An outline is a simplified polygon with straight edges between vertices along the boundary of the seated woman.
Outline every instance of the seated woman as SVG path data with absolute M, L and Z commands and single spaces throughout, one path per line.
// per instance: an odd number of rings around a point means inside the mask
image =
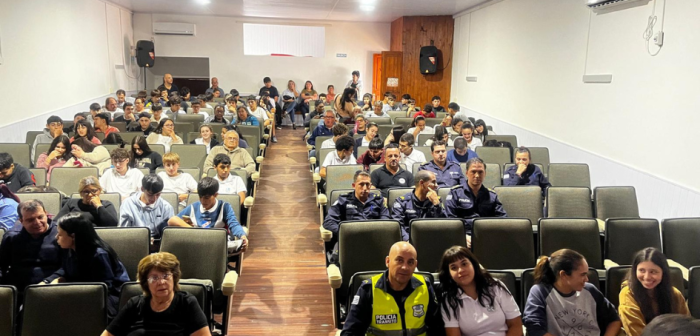
M 89 176 L 81 179 L 79 183 L 79 193 L 81 198 L 72 198 L 67 201 L 53 220 L 57 220 L 70 213 L 79 212 L 96 227 L 113 227 L 117 226 L 119 221 L 118 210 L 110 201 L 100 199 L 102 188 L 97 177 Z
M 74 212 L 66 215 L 57 221 L 58 230 L 57 239 L 58 245 L 67 252 L 63 259 L 61 268 L 44 280 L 44 283 L 85 282 L 97 282 L 106 283 L 108 290 L 108 313 L 110 317 L 116 316 L 122 284 L 130 280 L 125 268 L 112 248 L 98 236 L 91 222 L 78 212 Z
M 639 251 L 635 256 L 626 281 L 622 285 L 622 289 L 619 295 L 620 302 L 619 307 L 619 315 L 624 328 L 628 336 L 641 336 L 647 324 L 660 315 L 669 314 L 677 314 L 690 315 L 688 307 L 682 294 L 679 290 L 671 285 L 671 277 L 667 259 L 661 251 L 650 247 Z
M 478 138 L 483 142 L 485 141 L 487 136 L 490 134 L 495 135 L 494 131 L 489 131 L 486 124 L 485 123 L 482 119 L 479 119 L 475 121 L 474 126 L 474 136 Z
M 352 88 L 346 88 L 341 95 L 337 96 L 334 95 L 334 100 L 331 100 L 333 107 L 337 114 L 339 118 L 339 122 L 347 124 L 352 124 L 356 116 L 354 108 L 356 107 L 354 100 L 357 91 Z
M 47 181 L 50 181 L 50 175 L 53 168 L 57 167 L 61 167 L 71 158 L 70 143 L 70 139 L 65 135 L 61 135 L 61 136 L 54 138 L 47 152 L 40 154 L 36 162 L 36 166 L 39 168 L 45 168 L 47 171 Z
M 367 112 L 371 112 L 373 109 L 373 97 L 371 93 L 367 93 L 363 95 L 362 106 L 362 110 L 360 110 L 364 113 Z
M 75 124 L 74 129 L 74 136 L 69 139 L 72 144 L 76 138 L 85 137 L 95 145 L 100 145 L 101 141 L 97 137 L 94 128 L 90 123 L 90 122 L 85 119 L 81 119 Z
M 215 137 L 212 127 L 209 125 L 204 124 L 200 126 L 200 137 L 195 139 L 190 142 L 190 144 L 196 144 L 205 145 L 207 153 L 208 155 L 212 147 L 216 147 L 219 143 Z
M 434 136 L 427 140 L 426 139 L 425 146 L 431 146 L 434 141 L 439 140 L 444 141 L 447 145 L 449 147 L 453 146 L 454 144 L 447 129 L 447 127 L 443 126 L 436 126 L 434 129 Z
M 156 169 L 164 167 L 161 154 L 151 150 L 147 142 L 146 137 L 140 135 L 132 138 L 131 148 L 133 160 L 130 161 L 130 168 L 148 168 L 151 174 L 155 174 Z
M 464 121 L 458 117 L 452 119 L 451 126 L 448 130 L 449 134 L 454 135 L 459 135 Z
M 553 335 L 560 336 L 575 334 L 584 335 L 617 336 L 622 325 L 614 307 L 594 285 L 587 283 L 588 277 L 588 263 L 580 253 L 569 249 L 562 249 L 553 253 L 550 257 L 544 256 L 540 257 L 534 271 L 535 285 L 531 288 L 523 314 L 523 322 L 527 330 L 528 335 L 535 336 Z
M 165 148 L 165 152 L 170 152 L 171 145 L 176 144 L 183 144 L 183 140 L 175 133 L 174 128 L 174 122 L 169 119 L 162 119 L 159 123 L 157 128 L 148 136 L 146 140 L 148 144 L 162 144 Z
M 439 277 L 442 290 L 439 298 L 445 330 L 447 336 L 489 335 L 509 336 L 523 335 L 521 314 L 515 299 L 502 282 L 493 278 L 487 271 L 479 267 L 480 263 L 469 249 L 461 246 L 453 246 L 444 252 L 439 273 Z
M 474 126 L 469 122 L 464 122 L 460 133 L 464 138 L 467 142 L 468 146 L 472 151 L 476 151 L 476 147 L 483 146 L 482 140 L 474 136 Z
M 111 167 L 111 160 L 109 151 L 103 146 L 99 145 L 100 146 L 95 145 L 85 137 L 76 138 L 71 145 L 71 152 L 72 158 L 67 161 L 62 167 L 97 167 L 100 174 L 107 168 Z
M 161 252 L 147 256 L 140 261 L 138 267 L 138 280 L 143 294 L 130 299 L 108 326 L 101 336 L 154 335 L 168 335 L 211 336 L 207 319 L 194 296 L 184 291 L 180 291 L 179 282 L 181 276 L 180 263 L 173 254 L 166 252 Z

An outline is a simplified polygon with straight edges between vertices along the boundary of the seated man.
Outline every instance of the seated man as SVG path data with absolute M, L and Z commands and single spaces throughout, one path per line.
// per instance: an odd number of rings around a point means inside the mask
M 447 160 L 451 162 L 460 163 L 466 163 L 470 159 L 477 157 L 479 156 L 468 147 L 467 140 L 462 137 L 457 137 L 454 142 L 454 149 L 447 151 Z
M 503 184 L 507 186 L 524 185 L 530 185 L 539 186 L 543 193 L 551 186 L 547 179 L 542 172 L 540 168 L 535 165 L 530 163 L 530 157 L 531 155 L 529 149 L 521 146 L 516 150 L 515 161 L 516 165 L 509 167 L 505 172 L 503 178 L 504 182 Z
M 52 143 L 54 139 L 64 134 L 63 127 L 63 122 L 61 118 L 54 115 L 47 119 L 46 127 L 43 134 L 37 135 L 32 146 L 30 156 L 32 163 L 37 163 L 33 161 L 35 157 L 36 148 L 38 144 L 48 144 Z
M 417 253 L 414 247 L 406 242 L 396 242 L 391 248 L 385 262 L 388 270 L 383 273 L 363 282 L 355 295 L 340 336 L 379 335 L 427 335 L 435 335 L 444 333 L 444 326 L 436 296 L 431 283 L 426 281 L 423 276 L 413 274 L 418 264 Z
M 134 99 L 135 98 L 128 97 L 127 99 L 125 90 L 121 89 L 116 90 L 117 102 L 117 107 L 123 109 L 124 109 L 124 104 L 128 102 L 133 103 Z
M 467 183 L 454 186 L 446 198 L 444 205 L 447 218 L 458 218 L 462 219 L 465 225 L 465 231 L 467 235 L 471 236 L 473 219 L 479 217 L 508 217 L 495 192 L 489 190 L 482 184 L 486 174 L 486 164 L 479 158 L 475 158 L 467 161 Z
M 214 159 L 214 163 L 217 173 L 214 178 L 219 184 L 219 190 L 221 194 L 238 194 L 240 199 L 240 203 L 242 206 L 246 197 L 247 190 L 245 181 L 241 177 L 236 174 L 230 174 L 231 162 L 229 157 L 225 154 L 218 154 Z
M 181 99 L 177 97 L 174 98 L 169 100 L 170 105 L 170 109 L 167 111 L 173 114 L 173 119 L 176 119 L 178 114 L 186 114 L 186 111 L 182 110 L 181 107 Z
M 122 109 L 118 107 L 117 99 L 113 97 L 109 97 L 105 99 L 105 104 L 103 107 L 100 111 L 100 113 L 108 113 L 110 117 L 110 120 L 113 119 L 113 115 L 118 112 L 123 112 L 123 110 Z
M 331 165 L 351 165 L 355 163 L 353 152 L 354 141 L 350 136 L 344 135 L 337 140 L 335 144 L 335 151 L 330 152 L 325 158 L 323 162 L 320 167 L 319 174 L 321 177 L 325 179 L 327 175 L 327 167 Z
M 40 283 L 61 267 L 61 259 L 60 248 L 56 241 L 57 227 L 47 216 L 43 203 L 37 200 L 29 200 L 20 203 L 17 209 L 21 229 L 8 231 L 2 239 L 0 246 L 0 284 L 13 285 L 22 293 L 27 286 Z
M 388 195 L 388 190 L 393 187 L 411 187 L 414 183 L 414 179 L 411 173 L 401 167 L 399 163 L 400 151 L 397 145 L 392 143 L 387 146 L 384 152 L 386 163 L 381 167 L 375 170 L 371 174 L 371 182 L 374 187 L 381 190 L 381 194 L 385 199 Z
M 381 164 L 385 163 L 383 143 L 382 139 L 378 137 L 374 137 L 369 143 L 368 150 L 357 158 L 357 164 L 363 165 L 363 170 L 369 170 L 369 166 L 376 163 Z
M 310 123 L 312 119 L 319 119 L 323 118 L 325 114 L 325 110 L 324 105 L 317 101 L 315 109 L 309 113 L 304 117 L 304 127 L 310 127 Z M 314 130 L 310 130 L 309 134 L 313 134 L 310 132 Z M 335 115 L 334 118 L 335 120 Z
M 218 105 L 214 108 L 214 112 L 213 115 L 206 118 L 205 119 L 204 123 L 216 123 L 229 124 L 229 123 L 224 117 L 224 105 Z M 202 112 L 200 113 L 204 113 L 206 112 Z M 194 101 L 193 104 L 194 106 Z
M 138 122 L 130 123 L 127 129 L 130 132 L 143 132 L 145 136 L 148 136 L 154 129 L 151 123 L 151 118 L 150 114 L 146 112 L 143 112 L 138 115 Z
M 415 177 L 415 189 L 396 199 L 391 210 L 393 219 L 398 220 L 401 226 L 402 240 L 409 241 L 411 229 L 410 224 L 411 220 L 415 219 L 434 218 L 446 218 L 444 207 L 440 202 L 437 192 L 437 184 L 435 174 L 429 171 L 424 170 L 418 172 Z
M 458 163 L 447 161 L 446 156 L 446 150 L 445 152 L 446 145 L 444 141 L 434 141 L 431 145 L 431 149 L 433 160 L 423 164 L 418 169 L 418 171 L 425 170 L 431 171 L 436 175 L 437 183 L 440 188 L 447 188 L 460 185 L 465 187 L 466 183 L 465 178 Z
M 192 114 L 197 115 L 203 115 L 205 120 L 209 118 L 209 116 L 207 112 L 201 111 L 201 105 L 199 101 L 197 100 L 196 100 L 191 103 L 192 113 Z
M 405 133 L 400 137 L 399 144 L 399 148 L 401 151 L 401 156 L 400 163 L 404 164 L 407 170 L 412 171 L 414 163 L 422 163 L 427 162 L 424 153 L 413 148 L 415 141 L 415 139 L 413 135 L 409 133 Z
M 125 123 L 127 127 L 129 126 L 131 122 L 135 122 L 137 120 L 137 116 L 134 113 L 134 106 L 131 102 L 126 102 L 123 104 L 124 114 L 119 116 L 115 118 L 114 119 L 115 122 L 125 122 Z
M 210 168 L 214 168 L 213 161 L 217 154 L 225 154 L 231 159 L 231 168 L 242 168 L 246 170 L 248 177 L 255 172 L 255 163 L 248 151 L 240 147 L 239 146 L 239 135 L 235 130 L 227 131 L 223 139 L 223 145 L 212 148 L 206 158 L 204 163 L 203 172 L 208 172 Z
M 108 113 L 105 112 L 97 114 L 94 118 L 94 127 L 96 133 L 103 133 L 106 138 L 110 133 L 117 133 L 120 131 L 116 127 L 110 126 L 111 117 Z
M 139 169 L 129 167 L 130 157 L 130 152 L 123 148 L 116 148 L 111 152 L 111 157 L 113 168 L 109 168 L 105 170 L 100 178 L 100 184 L 105 192 L 119 193 L 123 200 L 139 192 L 141 188 L 141 182 L 144 177 L 143 173 Z
M 164 186 L 163 180 L 157 174 L 150 174 L 142 178 L 141 186 L 141 192 L 134 195 L 126 199 L 122 204 L 120 210 L 120 220 L 119 227 L 145 227 L 149 228 L 153 245 L 153 239 L 160 239 L 162 228 L 166 225 L 168 220 L 174 215 L 173 207 L 167 202 L 160 197 Z M 155 248 L 155 244 L 151 247 Z
M 226 228 L 229 233 L 229 238 L 240 239 L 241 243 L 234 243 L 232 239 L 229 240 L 229 254 L 233 254 L 240 251 L 245 251 L 248 245 L 248 240 L 245 232 L 237 219 L 234 211 L 230 204 L 221 200 L 217 200 L 219 185 L 217 181 L 210 177 L 205 177 L 197 184 L 197 192 L 199 196 L 199 201 L 189 205 L 176 216 L 171 217 L 168 221 L 168 226 L 208 228 Z
M 163 192 L 174 192 L 178 194 L 179 204 L 184 207 L 186 203 L 189 193 L 197 191 L 197 183 L 193 177 L 188 173 L 181 172 L 179 171 L 180 163 L 180 156 L 176 153 L 171 152 L 163 155 L 163 163 L 165 171 L 158 173 L 158 175 L 163 180 L 164 184 Z
M 319 122 L 316 128 L 312 130 L 311 135 L 307 141 L 307 143 L 313 146 L 317 146 L 315 142 L 317 136 L 333 136 L 332 129 L 333 125 L 336 123 L 335 112 L 328 110 L 323 115 L 323 122 Z
M 32 186 L 36 184 L 35 176 L 28 169 L 17 163 L 14 163 L 12 156 L 8 153 L 0 153 L 0 184 L 5 184 L 14 194 L 23 187 L 28 186 Z
M 388 210 L 385 206 L 383 197 L 370 193 L 372 186 L 370 180 L 370 176 L 366 171 L 358 170 L 354 176 L 352 185 L 354 191 L 340 196 L 329 208 L 328 213 L 323 223 L 323 227 L 333 233 L 333 240 L 335 243 L 333 250 L 328 256 L 329 262 L 333 263 L 337 263 L 338 259 L 338 249 L 337 240 L 339 231 L 340 223 L 344 221 L 355 220 L 365 220 L 390 219 L 390 215 Z
M 345 124 L 341 123 L 337 123 L 332 127 L 333 137 L 324 141 L 321 145 L 321 148 L 335 148 L 335 143 L 337 139 L 344 135 L 348 135 L 348 128 Z

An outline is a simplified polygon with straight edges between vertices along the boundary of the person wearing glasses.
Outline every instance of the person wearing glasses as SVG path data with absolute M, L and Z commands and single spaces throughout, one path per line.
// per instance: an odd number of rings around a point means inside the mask
M 126 149 L 120 148 L 116 148 L 111 152 L 111 157 L 113 168 L 106 169 L 100 178 L 100 182 L 106 192 L 111 192 L 120 193 L 122 200 L 123 200 L 137 193 L 141 187 L 141 180 L 144 175 L 139 169 L 129 168 L 130 154 Z
M 162 144 L 165 148 L 165 152 L 170 152 L 171 145 L 176 144 L 184 144 L 183 140 L 175 133 L 174 128 L 174 122 L 169 119 L 162 119 L 159 123 L 158 127 L 146 138 L 148 144 Z
M 97 177 L 93 176 L 88 176 L 81 179 L 79 183 L 79 189 L 80 198 L 72 198 L 68 200 L 56 216 L 55 221 L 66 215 L 73 212 L 79 212 L 89 221 L 95 226 L 100 227 L 116 227 L 118 224 L 118 211 L 110 201 L 99 199 L 103 189 Z
M 35 164 L 35 151 L 38 144 L 52 143 L 54 139 L 62 135 L 63 135 L 63 123 L 61 118 L 57 116 L 53 115 L 48 118 L 43 134 L 37 135 L 32 146 L 31 153 L 30 157 L 33 164 Z
M 231 169 L 238 168 L 245 169 L 249 178 L 255 171 L 255 163 L 248 151 L 239 146 L 239 142 L 240 138 L 236 130 L 226 131 L 223 137 L 223 145 L 212 148 L 206 158 L 204 164 L 203 171 L 208 172 L 210 168 L 215 168 L 214 159 L 218 154 L 225 154 L 231 159 Z
M 312 131 L 311 135 L 308 140 L 307 143 L 313 146 L 316 145 L 315 141 L 318 136 L 333 136 L 332 127 L 336 122 L 335 113 L 331 110 L 327 110 L 323 115 L 323 122 L 318 124 L 316 128 Z
M 175 255 L 167 252 L 162 252 L 148 255 L 140 261 L 138 267 L 138 281 L 143 293 L 130 299 L 100 336 L 153 335 L 178 335 L 207 336 L 211 335 L 206 317 L 196 299 L 193 295 L 180 290 L 179 283 L 181 276 L 180 264 Z

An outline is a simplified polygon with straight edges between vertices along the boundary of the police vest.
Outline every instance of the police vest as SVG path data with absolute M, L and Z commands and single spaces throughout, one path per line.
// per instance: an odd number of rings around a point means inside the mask
M 426 336 L 425 316 L 430 299 L 427 286 L 423 277 L 414 275 L 412 276 L 421 282 L 421 286 L 415 289 L 405 301 L 405 316 L 401 315 L 398 305 L 393 296 L 387 293 L 380 288 L 376 287 L 377 282 L 383 274 L 372 277 L 373 313 L 373 318 L 367 332 L 367 335 L 374 336 Z

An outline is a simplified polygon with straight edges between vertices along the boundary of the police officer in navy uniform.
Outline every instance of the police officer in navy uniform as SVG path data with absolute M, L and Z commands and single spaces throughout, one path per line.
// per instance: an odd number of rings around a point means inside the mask
M 365 220 L 390 219 L 390 215 L 388 210 L 385 206 L 383 197 L 370 193 L 372 187 L 369 174 L 359 169 L 354 176 L 354 181 L 352 185 L 355 190 L 347 194 L 342 195 L 332 204 L 322 226 L 333 233 L 333 238 L 331 242 L 332 252 L 328 256 L 329 262 L 333 263 L 337 263 L 338 259 L 338 245 L 337 241 L 340 223 L 344 221 L 355 220 Z
M 463 219 L 467 236 L 468 244 L 470 244 L 470 239 L 472 227 L 473 219 L 477 217 L 508 217 L 501 203 L 498 199 L 497 194 L 483 186 L 483 181 L 486 174 L 486 165 L 481 158 L 473 158 L 467 161 L 467 186 L 454 186 L 444 201 L 445 211 L 448 218 L 458 218 Z
M 401 167 L 399 162 L 401 153 L 397 144 L 391 143 L 384 149 L 385 162 L 384 166 L 374 170 L 371 174 L 371 183 L 376 188 L 381 190 L 381 193 L 384 198 L 388 197 L 388 190 L 393 187 L 411 187 L 414 183 L 414 178 L 411 173 Z
M 418 169 L 419 171 L 426 170 L 433 172 L 436 177 L 437 183 L 440 188 L 448 188 L 459 185 L 466 186 L 466 181 L 458 163 L 447 161 L 446 146 L 445 141 L 434 141 L 431 145 L 431 149 L 433 160 L 423 164 Z
M 539 186 L 544 194 L 547 188 L 551 186 L 548 180 L 544 175 L 540 168 L 535 165 L 530 163 L 531 158 L 531 154 L 528 148 L 524 147 L 519 147 L 516 151 L 515 161 L 516 165 L 509 167 L 505 172 L 503 178 L 505 186 L 528 185 Z
M 375 336 L 392 335 L 407 335 L 412 336 L 439 335 L 444 333 L 444 327 L 439 312 L 439 307 L 431 283 L 426 281 L 425 277 L 414 274 L 417 264 L 417 254 L 415 248 L 407 242 L 399 242 L 394 244 L 385 260 L 388 270 L 365 281 L 361 285 L 353 299 L 341 336 L 350 336 L 371 335 Z
M 392 214 L 392 218 L 399 221 L 401 228 L 402 239 L 407 242 L 410 237 L 410 221 L 417 218 L 445 218 L 446 216 L 444 207 L 441 203 L 437 191 L 437 184 L 435 174 L 429 171 L 424 170 L 418 172 L 415 177 L 415 189 L 412 191 L 396 199 L 391 210 Z

